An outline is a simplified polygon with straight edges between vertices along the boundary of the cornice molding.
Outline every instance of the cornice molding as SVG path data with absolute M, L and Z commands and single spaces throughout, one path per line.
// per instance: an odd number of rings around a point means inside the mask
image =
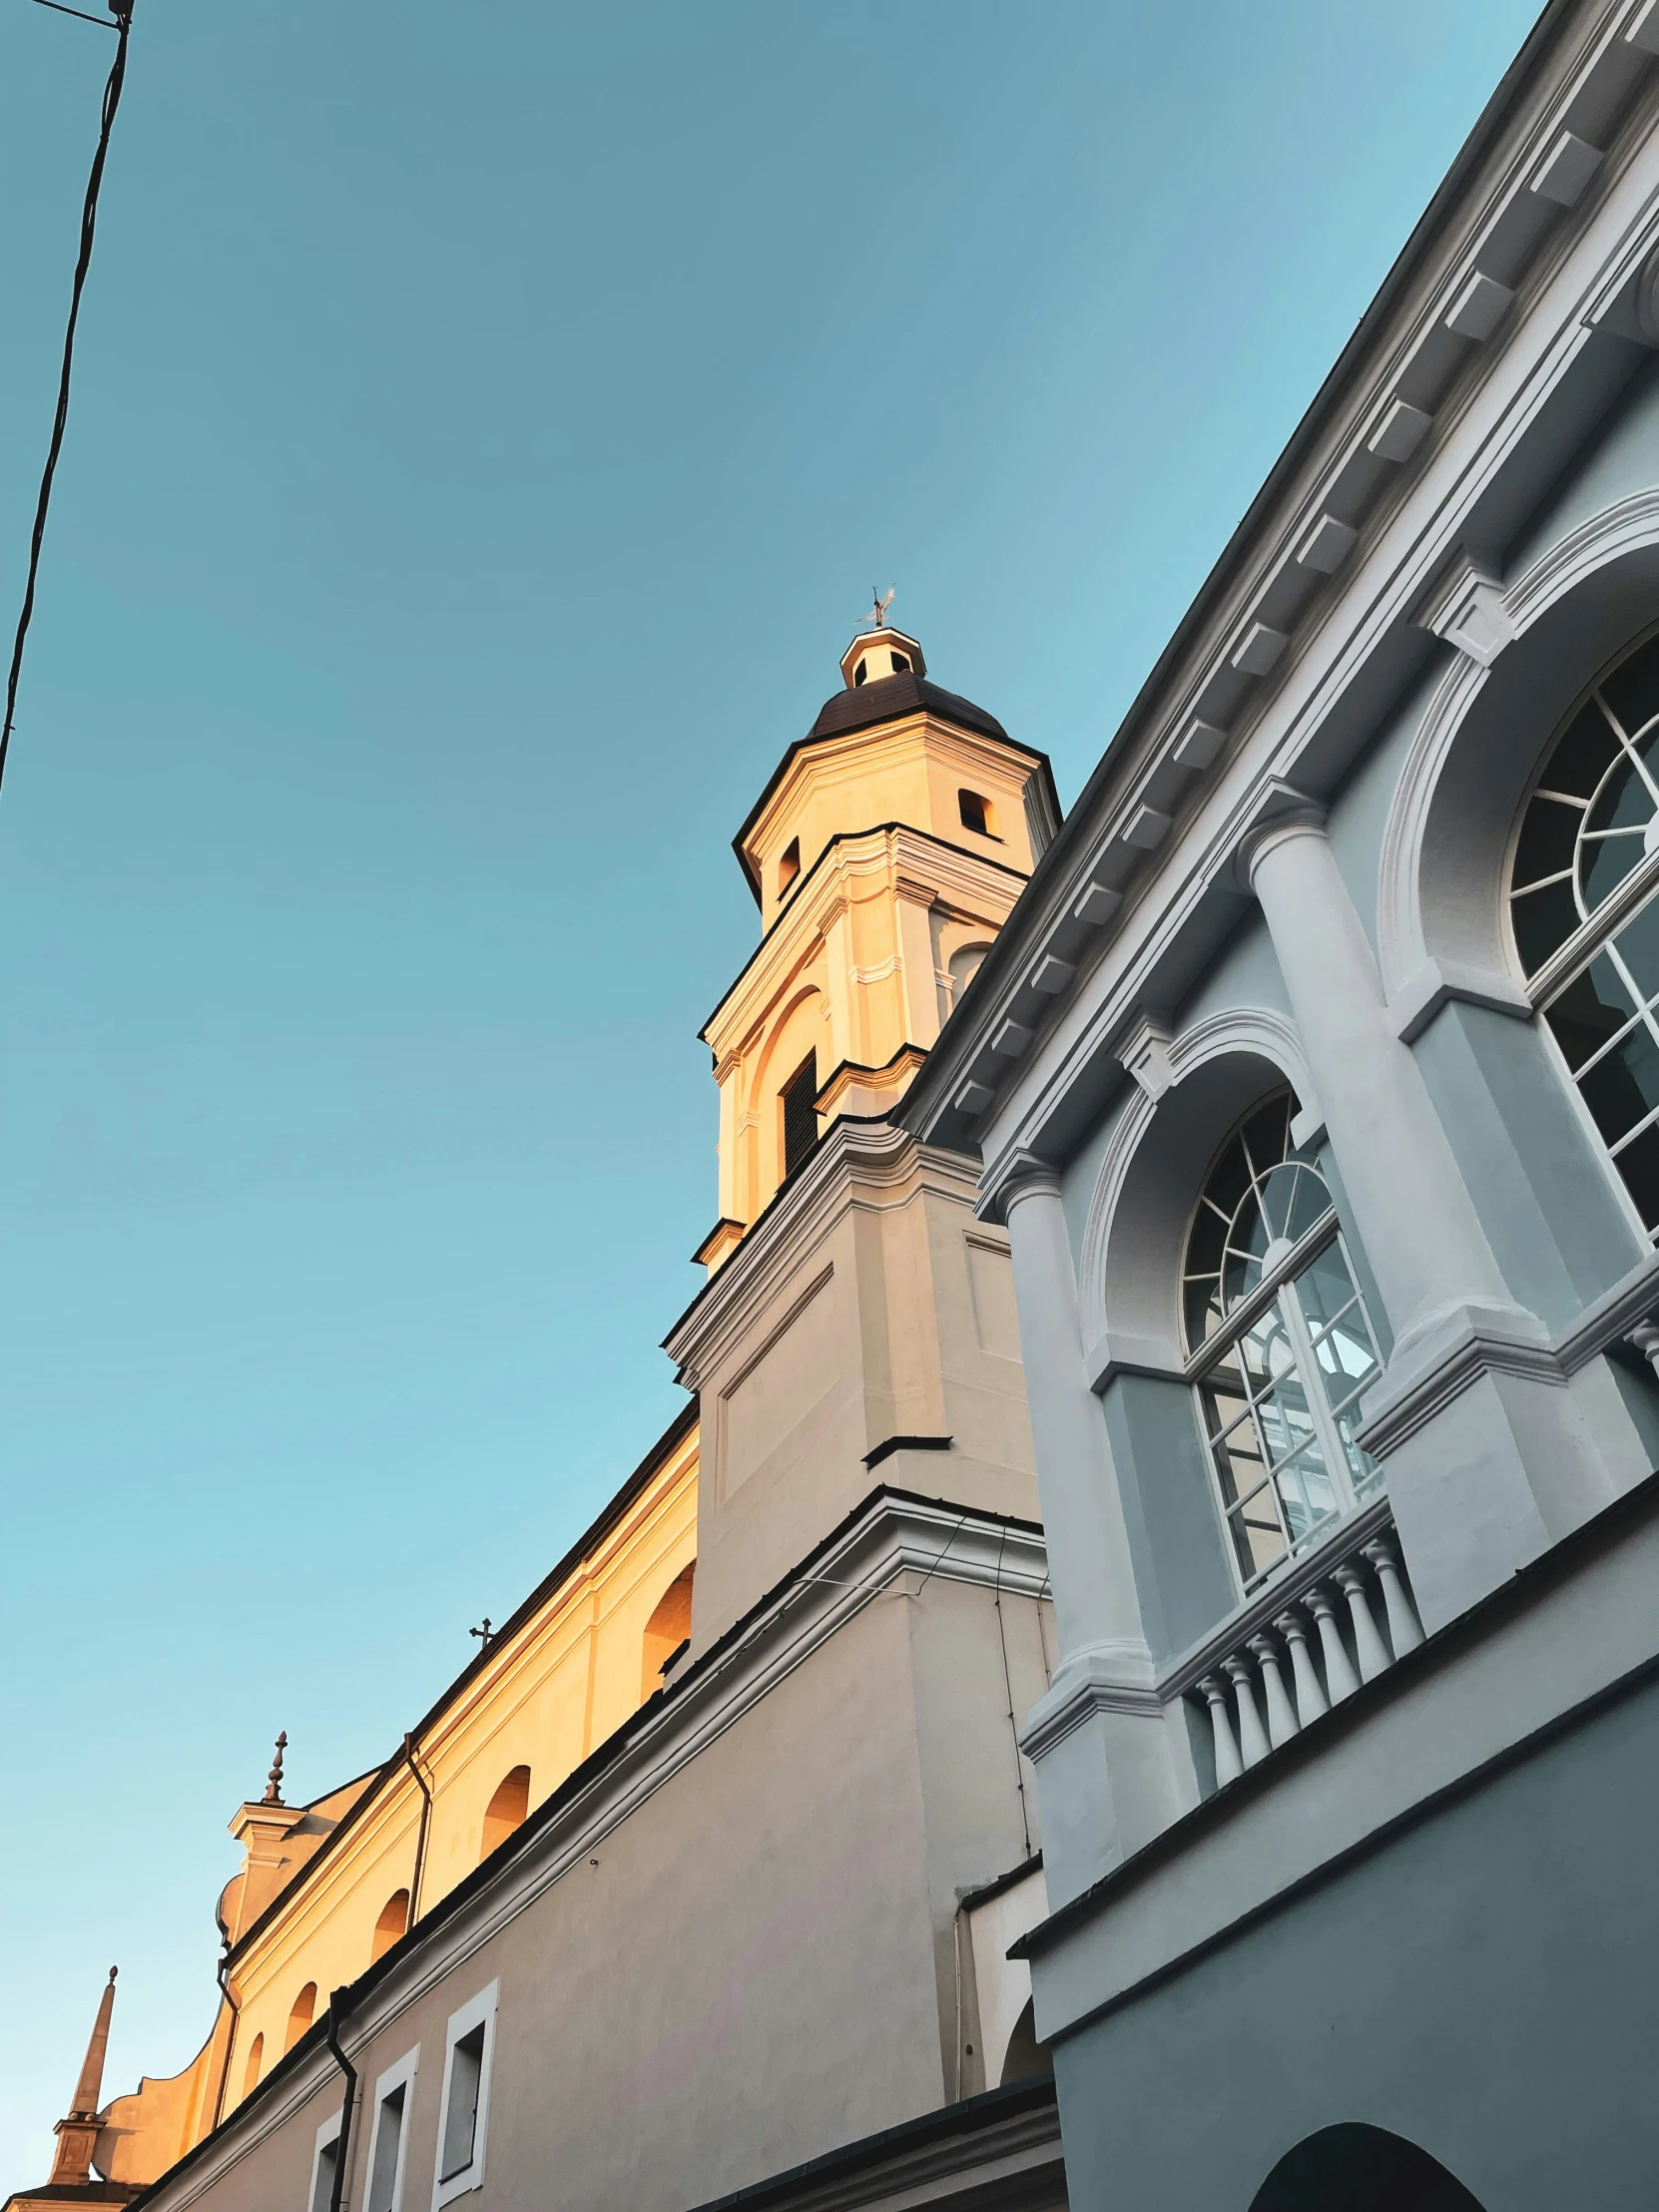
M 984 976 L 989 990 L 917 1086 L 910 1109 L 920 1130 L 955 1137 L 958 1119 L 977 1116 L 979 1135 L 1039 1141 L 1055 1086 L 1042 1043 L 1017 1070 L 997 1063 L 988 1042 L 1046 956 L 1078 971 L 1047 1029 L 1072 1043 L 1064 1005 L 1091 992 L 1107 949 L 1127 932 L 1145 884 L 1166 868 L 1182 828 L 1255 749 L 1270 748 L 1279 773 L 1289 773 L 1386 636 L 1407 622 L 1454 546 L 1462 516 L 1496 477 L 1594 334 L 1596 318 L 1646 265 L 1659 224 L 1654 53 L 1626 38 L 1629 4 L 1581 9 L 1573 26 L 1540 30 L 1530 84 L 1486 134 L 1477 172 L 1462 162 L 1381 293 L 1310 414 L 1318 426 L 1294 439 L 1111 746 Z M 1565 127 L 1615 94 L 1618 128 L 1597 127 L 1602 156 L 1569 208 L 1538 183 Z M 1371 441 L 1400 391 L 1436 349 L 1446 365 L 1442 390 L 1427 403 L 1431 431 L 1404 461 Z M 1237 649 L 1267 614 L 1284 582 L 1322 548 L 1338 557 L 1294 604 L 1287 648 L 1262 675 Z M 1454 320 L 1477 272 L 1512 290 L 1515 303 L 1478 339 Z M 1175 821 L 1152 854 L 1127 833 L 1148 806 Z M 1128 998 L 1155 964 L 1131 943 L 1118 964 Z M 1369 484 L 1359 507 L 1344 511 L 1341 492 L 1350 479 Z M 1504 241 L 1511 260 L 1501 271 L 1483 259 Z M 1092 884 L 1100 893 L 1080 936 Z
M 949 1196 L 970 1210 L 976 1189 L 972 1165 L 957 1155 L 927 1147 L 888 1117 L 866 1122 L 845 1114 L 825 1133 L 812 1157 L 777 1194 L 725 1264 L 703 1289 L 663 1340 L 687 1387 L 702 1387 L 690 1378 L 710 1375 L 850 1209 L 905 1202 L 922 1189 Z
M 853 903 L 854 888 L 877 880 L 897 896 L 959 908 L 968 916 L 998 929 L 1028 879 L 1023 871 L 904 825 L 891 823 L 840 834 L 826 847 L 698 1033 L 722 1061 L 740 1053 L 792 983 L 823 950 L 841 909 Z

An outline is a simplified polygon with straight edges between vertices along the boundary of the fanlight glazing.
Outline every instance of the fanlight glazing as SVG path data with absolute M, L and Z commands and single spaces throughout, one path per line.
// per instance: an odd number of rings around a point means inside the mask
M 1540 1010 L 1586 1108 L 1651 1238 L 1659 1233 L 1659 634 L 1640 644 L 1598 681 L 1555 738 L 1519 824 L 1510 867 L 1509 910 L 1517 954 L 1528 979 L 1541 978 Z
M 1298 1104 L 1287 1090 L 1252 1111 L 1223 1145 L 1210 1172 L 1188 1235 L 1183 1281 L 1183 1313 L 1189 1353 L 1204 1358 L 1195 1378 L 1199 1406 L 1241 1586 L 1247 1593 L 1349 1511 L 1377 1486 L 1379 1469 L 1357 1442 L 1361 1394 L 1380 1370 L 1374 1335 L 1339 1232 L 1330 1192 L 1310 1152 L 1292 1147 L 1290 1126 Z

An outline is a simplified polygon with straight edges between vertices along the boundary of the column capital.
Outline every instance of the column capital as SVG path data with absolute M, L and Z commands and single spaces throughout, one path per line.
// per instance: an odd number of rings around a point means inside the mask
M 1274 848 L 1293 836 L 1324 835 L 1328 814 L 1324 806 L 1287 785 L 1275 781 L 1262 793 L 1252 817 L 1239 834 L 1234 855 L 1236 872 L 1243 887 L 1254 891 L 1255 874 L 1263 858 Z
M 1010 1212 L 1023 1199 L 1041 1196 L 1059 1197 L 1061 1187 L 1057 1169 L 1028 1148 L 1019 1147 L 993 1164 L 982 1178 L 980 1198 L 975 1210 L 980 1217 L 1005 1223 Z

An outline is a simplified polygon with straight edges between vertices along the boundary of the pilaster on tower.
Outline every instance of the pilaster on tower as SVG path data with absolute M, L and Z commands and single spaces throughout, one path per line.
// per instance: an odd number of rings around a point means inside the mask
M 696 1256 L 715 1272 L 837 1116 L 879 1117 L 891 1111 L 923 1060 L 1055 830 L 1060 816 L 1046 757 L 1016 743 L 986 711 L 931 682 L 919 641 L 884 623 L 855 635 L 840 659 L 842 681 L 805 737 L 790 746 L 733 843 L 762 914 L 763 941 L 702 1032 L 712 1049 L 721 1093 L 719 1222 Z

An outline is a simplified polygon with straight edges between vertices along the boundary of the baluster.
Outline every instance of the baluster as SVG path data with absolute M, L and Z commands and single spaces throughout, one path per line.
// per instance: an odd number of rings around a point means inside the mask
M 1336 1603 L 1327 1584 L 1319 1584 L 1308 1593 L 1307 1602 L 1315 1616 L 1320 1636 L 1330 1703 L 1335 1706 L 1359 1689 L 1359 1680 L 1349 1659 L 1336 1616 Z
M 1244 1767 L 1248 1770 L 1269 1755 L 1270 1746 L 1256 1705 L 1254 1680 L 1249 1661 L 1241 1654 L 1234 1654 L 1223 1661 L 1223 1669 L 1234 1684 L 1239 1715 L 1240 1746 Z
M 1373 1563 L 1382 1587 L 1390 1639 L 1396 1661 L 1423 1643 L 1424 1635 L 1404 1583 L 1394 1546 L 1386 1537 L 1379 1537 L 1363 1547 L 1362 1555 Z
M 1248 1648 L 1258 1659 L 1266 1699 L 1268 1734 L 1273 1747 L 1278 1748 L 1300 1732 L 1300 1724 L 1286 1688 L 1281 1670 L 1281 1653 L 1273 1638 L 1264 1632 L 1250 1638 Z
M 1218 1790 L 1242 1775 L 1243 1767 L 1228 1708 L 1226 1685 L 1219 1675 L 1212 1673 L 1201 1680 L 1198 1686 L 1209 1707 L 1214 1739 L 1216 1776 Z
M 1357 1657 L 1362 1681 L 1369 1682 L 1375 1679 L 1392 1663 L 1376 1626 L 1369 1601 L 1365 1577 L 1362 1571 L 1350 1562 L 1336 1568 L 1334 1578 L 1347 1596 L 1355 1632 Z
M 1305 1727 L 1315 1719 L 1328 1712 L 1329 1706 L 1309 1649 L 1307 1622 L 1301 1612 L 1291 1609 L 1277 1617 L 1273 1624 L 1285 1640 L 1290 1652 L 1296 1703 L 1301 1725 Z

